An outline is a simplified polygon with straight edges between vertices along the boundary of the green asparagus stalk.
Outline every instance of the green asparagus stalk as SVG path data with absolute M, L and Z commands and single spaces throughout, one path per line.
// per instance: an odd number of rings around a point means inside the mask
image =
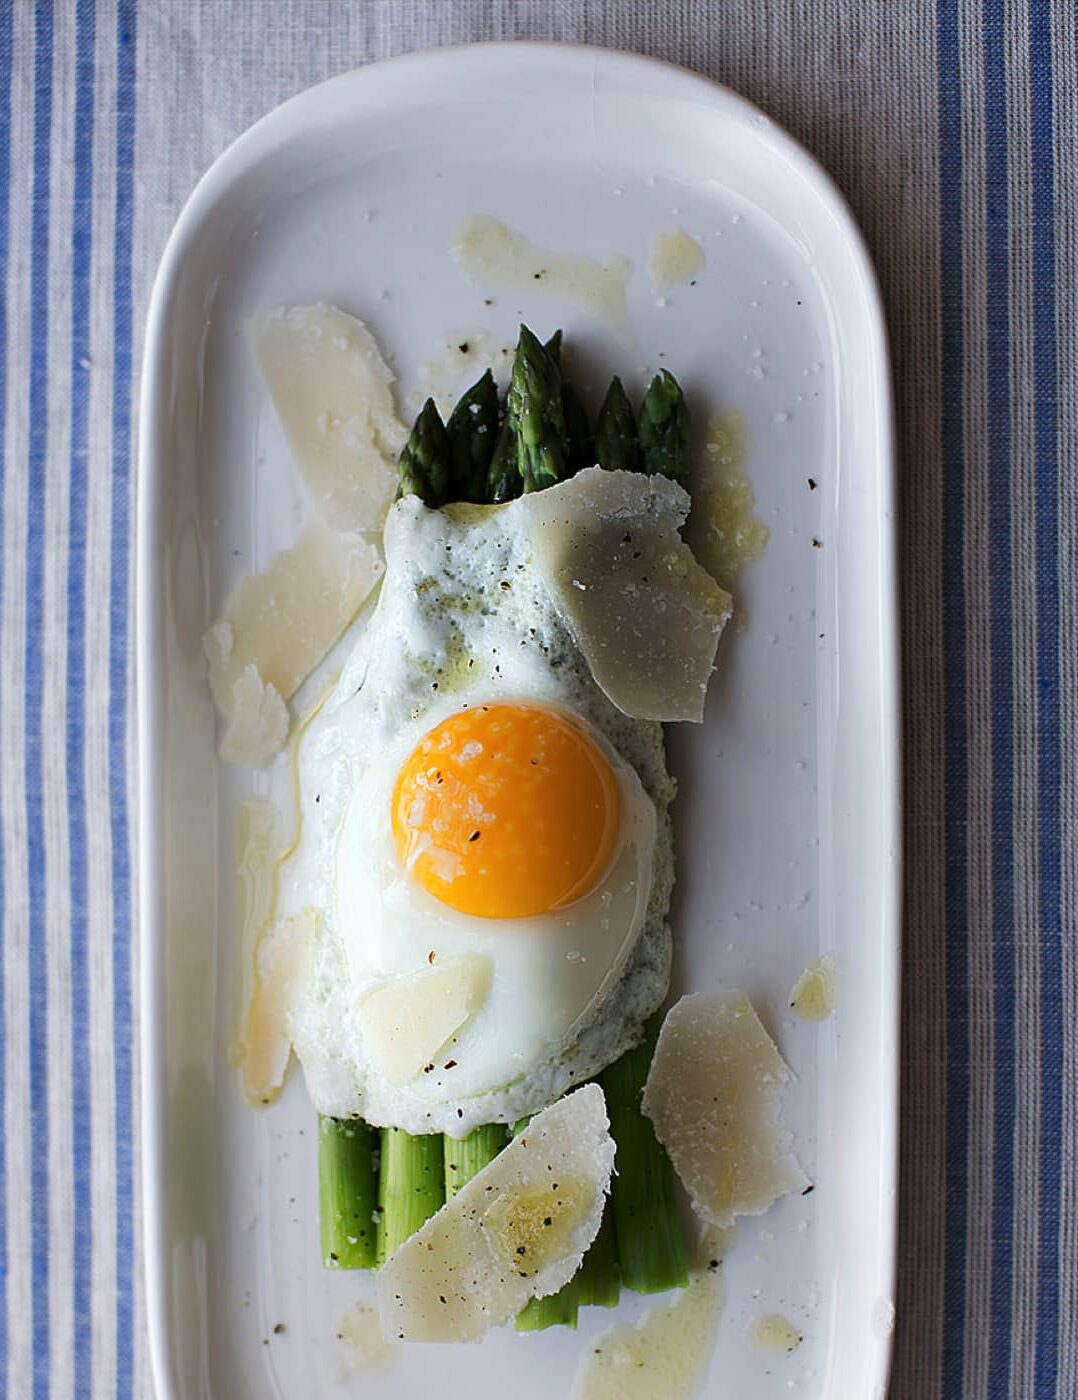
M 596 461 L 594 440 L 586 407 L 573 384 L 565 378 L 562 360 L 563 332 L 558 328 L 543 347 L 562 375 L 562 405 L 568 442 L 567 459 L 567 475 L 572 475 L 586 467 L 594 465 Z
M 450 441 L 433 399 L 428 398 L 416 421 L 398 461 L 399 495 L 416 494 L 428 506 L 437 507 L 445 502 L 450 483 L 451 471 Z
M 323 1262 L 326 1268 L 352 1270 L 372 1267 L 375 1261 L 376 1133 L 362 1120 L 319 1117 L 319 1189 L 321 1249 Z
M 507 415 L 511 430 L 516 438 L 519 470 L 524 492 L 540 490 L 563 479 L 567 472 L 568 441 L 561 395 L 561 377 L 558 366 L 532 332 L 525 326 L 521 326 L 507 401 Z
M 584 1305 L 594 1305 L 609 1308 L 616 1306 L 620 1296 L 620 1275 L 617 1238 L 612 1205 L 608 1198 L 598 1234 L 586 1253 L 577 1276 L 579 1287 L 579 1304 Z
M 662 474 L 684 484 L 688 474 L 688 448 L 690 432 L 690 417 L 682 391 L 675 377 L 664 369 L 654 377 L 645 394 L 641 408 L 639 436 L 645 471 L 651 474 Z
M 562 405 L 568 439 L 568 476 L 595 464 L 597 459 L 594 439 L 586 407 L 573 385 L 563 381 L 562 392 Z
M 517 440 L 506 413 L 501 422 L 490 467 L 486 498 L 488 502 L 498 504 L 514 499 L 523 492 L 518 459 Z
M 446 1200 L 450 1199 L 496 1156 L 507 1143 L 509 1135 L 504 1125 L 498 1124 L 482 1125 L 460 1141 L 447 1136 L 443 1139 L 444 1153 L 444 1179 Z
M 381 1152 L 378 1191 L 377 1263 L 381 1265 L 445 1203 L 443 1141 L 440 1134 L 414 1136 L 398 1128 L 381 1129 Z
M 580 1296 L 579 1273 L 556 1293 L 544 1297 L 532 1298 L 516 1317 L 515 1324 L 516 1330 L 523 1332 L 544 1330 L 552 1326 L 562 1325 L 575 1329 L 577 1325 Z
M 609 470 L 639 471 L 643 468 L 635 414 L 619 377 L 615 376 L 600 409 L 595 432 L 595 456 L 598 464 Z
M 641 1293 L 655 1293 L 687 1285 L 685 1247 L 679 1218 L 673 1169 L 648 1120 L 641 1111 L 640 1100 L 657 1039 L 660 1018 L 656 1015 L 646 1023 L 644 1041 L 609 1067 L 598 1077 L 605 1094 L 616 1151 L 617 1174 L 612 1179 L 611 1193 L 622 1282 L 627 1287 Z
M 465 392 L 456 405 L 446 425 L 451 461 L 451 482 L 447 495 L 448 499 L 475 502 L 486 501 L 489 471 L 498 433 L 499 407 L 497 388 L 491 371 L 487 370 L 480 379 Z

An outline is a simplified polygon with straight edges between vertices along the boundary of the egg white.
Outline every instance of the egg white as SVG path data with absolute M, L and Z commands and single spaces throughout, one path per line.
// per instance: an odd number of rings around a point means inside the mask
M 314 985 L 294 1021 L 295 1041 L 312 1098 L 321 1112 L 416 1130 L 462 1133 L 485 1121 L 509 1121 L 539 1110 L 570 1086 L 606 1065 L 638 1039 L 640 1023 L 663 999 L 669 977 L 670 936 L 666 918 L 673 872 L 668 807 L 673 792 L 658 724 L 628 719 L 605 698 L 564 627 L 532 562 L 522 504 L 429 511 L 413 496 L 394 505 L 386 529 L 387 567 L 380 596 L 333 693 L 301 733 L 297 751 L 297 841 L 278 874 L 278 915 L 313 906 L 320 916 Z M 398 768 L 424 733 L 462 706 L 496 700 L 549 704 L 574 716 L 591 731 L 612 764 L 621 792 L 622 827 L 611 868 L 595 891 L 560 913 L 517 922 L 468 918 L 436 900 L 399 870 L 390 829 L 390 795 Z M 378 978 L 424 966 L 433 950 L 438 957 L 481 950 L 491 961 L 493 975 L 488 1000 L 457 1035 L 450 1072 L 439 1068 L 402 1086 L 388 1083 L 366 1052 L 356 1002 Z

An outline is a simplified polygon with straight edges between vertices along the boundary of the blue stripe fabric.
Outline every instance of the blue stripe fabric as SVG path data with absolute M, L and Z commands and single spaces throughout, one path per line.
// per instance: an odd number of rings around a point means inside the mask
M 1052 35 L 1049 9 L 1033 0 L 1030 6 L 1030 65 L 1032 77 L 1032 169 L 1034 305 L 1035 327 L 1034 353 L 1036 458 L 1037 691 L 1038 747 L 1041 989 L 1041 1148 L 1035 1394 L 1055 1396 L 1059 1385 L 1058 1350 L 1061 1270 L 1071 1263 L 1060 1257 L 1062 1147 L 1063 979 L 1061 944 L 1068 932 L 1062 927 L 1060 686 L 1059 643 L 1060 615 L 1059 551 L 1060 547 L 1058 432 L 1055 206 L 1056 199 Z M 1074 326 L 1069 328 L 1073 349 Z
M 116 1203 L 116 1396 L 126 1400 L 133 1388 L 134 1258 L 133 1199 L 134 1194 L 131 964 L 132 898 L 127 799 L 127 777 L 129 597 L 132 360 L 132 255 L 135 113 L 136 7 L 133 0 L 121 0 L 117 13 L 116 200 L 114 245 L 113 482 L 111 505 L 112 566 L 110 612 L 109 699 L 109 754 L 115 932 L 113 984 L 116 1126 L 115 1157 Z
M 44 2 L 35 7 L 34 42 L 34 99 L 30 298 L 32 323 L 28 389 L 29 459 L 26 480 L 27 502 L 25 664 L 25 749 L 27 849 L 27 881 L 29 892 L 29 1036 L 31 1131 L 33 1143 L 31 1179 L 33 1364 L 31 1389 L 35 1400 L 46 1400 L 49 1394 L 50 1295 L 48 1053 L 49 1011 L 45 918 L 47 861 L 43 815 L 42 726 L 44 639 L 43 616 L 45 533 L 45 476 L 48 445 L 48 357 L 49 301 L 48 274 L 53 63 L 53 10 Z
M 134 397 L 147 292 L 168 231 L 195 180 L 232 137 L 284 98 L 332 73 L 418 46 L 502 38 L 575 40 L 643 51 L 702 71 L 744 92 L 809 146 L 849 196 L 877 262 L 893 338 L 900 458 L 907 817 L 901 1215 L 892 1396 L 897 1400 L 1078 1400 L 1078 1146 L 1075 1137 L 1078 985 L 1078 830 L 1073 637 L 1078 389 L 1075 331 L 1078 234 L 1078 15 L 1072 0 L 775 0 L 591 3 L 587 0 L 344 0 L 327 7 L 310 0 L 0 0 L 0 701 L 0 1396 L 152 1400 L 140 1268 L 133 784 Z
M 948 930 L 965 931 L 968 921 L 966 826 L 968 791 L 966 751 L 964 537 L 964 435 L 962 414 L 964 359 L 962 306 L 963 260 L 961 67 L 957 0 L 941 0 L 938 8 L 939 160 L 941 400 L 947 407 L 939 423 L 942 461 L 942 514 L 947 523 L 947 543 L 943 554 L 942 591 L 946 700 L 945 912 Z M 963 1394 L 964 1338 L 962 1324 L 965 1300 L 967 1181 L 969 1091 L 968 950 L 963 935 L 947 938 L 946 1212 L 953 1224 L 947 1234 L 944 1252 L 945 1304 L 941 1366 L 946 1395 Z
M 13 13 L 10 6 L 0 6 L 0 288 L 6 287 L 8 274 L 11 150 L 11 111 L 13 56 Z M 6 1135 L 0 1131 L 0 1210 L 0 1378 L 7 1376 L 8 1347 L 7 1302 L 8 1252 L 7 1185 L 8 1179 Z M 7 440 L 7 342 L 8 320 L 6 295 L 0 295 L 0 444 Z M 6 966 L 0 957 L 0 1125 L 6 1122 L 7 1099 L 6 1082 Z M 6 868 L 7 852 L 3 829 L 0 823 L 0 928 L 6 923 L 7 895 Z M 0 473 L 0 541 L 4 536 L 4 524 L 7 508 L 8 472 Z M 4 688 L 0 685 L 0 716 L 5 708 Z M 4 587 L 0 577 L 0 599 Z
M 87 479 L 89 460 L 90 273 L 91 269 L 95 19 L 94 0 L 80 0 L 76 16 L 76 41 L 71 286 L 71 443 L 70 447 L 67 648 L 67 721 L 66 754 L 71 915 L 71 1052 L 74 1230 L 72 1272 L 74 1335 L 74 1393 L 89 1394 L 92 1386 L 91 1263 L 93 1229 L 89 1149 L 92 1142 L 89 1017 L 87 823 L 85 780 L 85 679 Z
M 988 438 L 991 643 L 992 740 L 991 749 L 991 832 L 995 1059 L 991 1287 L 992 1329 L 989 1346 L 989 1394 L 1005 1394 L 1010 1368 L 1014 1193 L 1016 1004 L 1014 848 L 1014 756 L 1012 572 L 1012 473 L 1011 334 L 1008 103 L 1005 45 L 1006 6 L 1003 0 L 985 0 L 983 15 L 986 148 L 985 152 L 986 248 Z

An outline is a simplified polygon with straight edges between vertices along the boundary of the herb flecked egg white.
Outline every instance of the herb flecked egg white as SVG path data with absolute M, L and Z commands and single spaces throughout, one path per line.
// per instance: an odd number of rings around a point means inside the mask
M 294 1044 L 317 1110 L 408 1130 L 462 1135 L 482 1122 L 510 1122 L 540 1109 L 632 1046 L 668 987 L 671 936 L 666 918 L 674 873 L 668 806 L 673 793 L 658 722 L 628 718 L 600 690 L 535 557 L 535 496 L 500 506 L 427 508 L 414 496 L 395 503 L 385 529 L 386 571 L 376 608 L 332 692 L 300 733 L 296 757 L 297 838 L 279 873 L 277 919 L 317 910 L 313 972 L 292 1022 Z

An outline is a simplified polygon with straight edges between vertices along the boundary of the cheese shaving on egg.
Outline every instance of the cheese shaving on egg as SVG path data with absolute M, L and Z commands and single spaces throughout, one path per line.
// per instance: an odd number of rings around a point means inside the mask
M 389 1082 L 395 1085 L 406 1083 L 428 1067 L 432 1070 L 439 1051 L 485 1000 L 490 985 L 492 969 L 488 958 L 478 955 L 467 955 L 446 960 L 382 982 L 360 1000 L 359 1011 L 365 1047 Z
M 376 1276 L 383 1335 L 402 1341 L 475 1341 L 492 1326 L 509 1321 L 533 1297 L 554 1293 L 571 1279 L 599 1228 L 615 1154 L 601 1088 L 591 1083 L 544 1109 L 508 1146 L 392 1255 Z
M 738 1216 L 763 1213 L 778 1197 L 810 1185 L 779 1122 L 781 1090 L 793 1077 L 745 994 L 729 989 L 714 994 L 690 993 L 673 1006 L 664 1021 L 641 1102 L 702 1220 L 726 1227 Z
M 613 704 L 630 717 L 665 721 L 702 721 L 706 690 L 720 636 L 732 612 L 731 598 L 697 562 L 678 532 L 690 508 L 688 493 L 668 478 L 594 467 L 547 490 L 523 497 L 536 563 L 568 629 L 587 660 L 595 680 Z

